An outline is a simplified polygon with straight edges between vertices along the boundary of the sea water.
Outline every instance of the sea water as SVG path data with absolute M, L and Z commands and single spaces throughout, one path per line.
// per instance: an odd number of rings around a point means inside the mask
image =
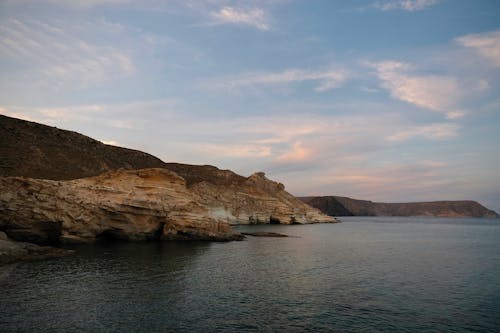
M 272 231 L 294 236 L 286 238 L 264 238 L 248 237 L 245 241 L 224 243 L 195 242 L 103 243 L 75 247 L 76 255 L 66 258 L 17 264 L 0 268 L 0 332 L 500 332 L 500 220 L 490 219 L 382 218 L 366 218 L 350 217 L 337 224 L 297 225 L 292 226 L 272 225 L 236 227 L 237 231 Z

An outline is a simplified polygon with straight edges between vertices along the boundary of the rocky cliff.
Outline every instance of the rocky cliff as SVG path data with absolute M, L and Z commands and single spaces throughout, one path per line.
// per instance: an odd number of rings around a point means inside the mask
M 172 171 L 183 178 L 190 190 L 199 194 L 199 199 L 210 208 L 210 215 L 231 223 L 267 223 L 271 222 L 288 223 L 308 223 L 334 221 L 317 210 L 303 203 L 285 191 L 283 185 L 269 180 L 261 172 L 248 177 L 243 177 L 229 170 L 221 170 L 213 166 L 205 165 L 191 165 L 176 163 L 166 163 L 155 157 L 146 153 L 125 148 L 107 145 L 75 132 L 63 130 L 53 127 L 0 115 L 0 176 L 17 176 L 55 180 L 68 180 L 99 175 L 105 172 L 122 169 L 164 168 Z
M 402 203 L 381 203 L 336 196 L 319 196 L 317 197 L 302 197 L 301 200 L 319 209 L 326 214 L 333 216 L 425 216 L 448 217 L 500 217 L 497 213 L 488 209 L 477 202 L 465 200 L 463 201 L 444 201 L 424 202 Z
M 42 244 L 82 242 L 94 241 L 99 238 L 108 238 L 129 240 L 182 239 L 228 240 L 237 237 L 231 234 L 231 227 L 225 222 L 210 218 L 207 207 L 203 205 L 197 194 L 187 188 L 185 180 L 173 172 L 163 169 L 143 169 L 141 170 L 122 170 L 106 173 L 99 176 L 68 181 L 58 181 L 11 177 L 0 178 L 0 186 L 3 190 L 0 194 L 0 228 L 12 239 Z
M 152 156 L 142 152 L 106 145 L 77 133 L 0 115 L 0 177 L 0 228 L 13 239 L 38 243 L 80 242 L 91 241 L 100 238 L 112 238 L 136 240 L 159 239 L 198 239 L 221 240 L 238 238 L 231 233 L 230 224 L 251 223 L 280 223 L 284 224 L 330 222 L 337 221 L 287 193 L 282 184 L 267 179 L 263 173 L 256 173 L 249 177 L 240 176 L 229 170 L 221 170 L 212 166 L 199 166 L 164 162 Z
M 240 183 L 221 185 L 205 182 L 200 182 L 188 187 L 184 178 L 169 170 L 158 169 L 124 170 L 113 171 L 98 176 L 67 181 L 59 181 L 14 177 L 0 177 L 0 228 L 12 239 L 43 244 L 87 242 L 102 238 L 133 240 L 162 240 L 181 239 L 226 240 L 241 238 L 231 233 L 230 223 L 299 223 L 332 222 L 333 219 L 302 203 L 297 204 L 297 199 L 285 192 L 282 185 L 268 180 L 261 174 L 252 175 Z M 222 175 L 228 171 L 218 170 Z

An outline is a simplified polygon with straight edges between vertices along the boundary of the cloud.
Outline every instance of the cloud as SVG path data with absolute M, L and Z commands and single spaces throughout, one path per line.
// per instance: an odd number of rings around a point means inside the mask
M 0 113 L 9 116 L 27 120 L 34 121 L 53 126 L 59 126 L 65 128 L 73 126 L 77 124 L 94 123 L 99 119 L 99 125 L 116 129 L 131 129 L 139 127 L 143 121 L 144 115 L 159 111 L 166 116 L 176 107 L 177 101 L 172 99 L 161 99 L 155 100 L 110 104 L 99 104 L 73 105 L 53 107 L 6 106 L 0 108 Z
M 404 141 L 416 137 L 420 137 L 431 140 L 440 140 L 453 138 L 458 136 L 459 125 L 451 123 L 439 123 L 437 124 L 433 124 L 422 126 L 410 127 L 391 135 L 386 138 L 386 140 L 391 141 Z
M 446 114 L 448 119 L 456 119 L 464 116 L 464 111 L 457 109 L 457 106 L 463 96 L 457 79 L 451 76 L 435 75 L 430 74 L 424 75 L 413 74 L 411 65 L 405 63 L 394 61 L 385 61 L 376 63 L 369 63 L 368 66 L 375 68 L 377 75 L 382 82 L 381 86 L 390 92 L 391 97 L 414 105 L 434 111 Z
M 261 73 L 243 74 L 236 78 L 228 79 L 223 79 L 222 83 L 216 84 L 211 83 L 210 86 L 216 86 L 226 88 L 232 88 L 250 86 L 256 86 L 263 85 L 267 86 L 272 85 L 278 85 L 305 82 L 309 81 L 318 82 L 314 90 L 318 92 L 325 92 L 339 87 L 350 77 L 347 71 L 342 69 L 336 70 L 313 71 L 300 69 L 289 69 L 281 72 Z
M 271 148 L 269 145 L 249 144 L 226 144 L 222 145 L 218 144 L 203 144 L 203 150 L 210 154 L 214 154 L 220 156 L 242 158 L 260 158 L 267 157 L 271 156 Z
M 211 11 L 210 16 L 219 24 L 233 24 L 246 25 L 251 26 L 260 30 L 265 31 L 270 30 L 270 25 L 267 18 L 267 13 L 263 9 L 257 8 L 248 9 L 238 8 L 226 6 L 221 8 L 217 11 Z
M 99 140 L 103 143 L 107 145 L 117 146 L 121 146 L 122 145 L 118 142 L 113 140 Z
M 500 30 L 496 30 L 498 31 L 494 31 L 476 34 L 470 34 L 454 39 L 462 46 L 474 49 L 478 53 L 483 57 L 491 62 L 495 67 L 500 67 Z
M 9 19 L 0 24 L 0 59 L 7 59 L 23 69 L 31 77 L 31 81 L 37 81 L 38 84 L 55 87 L 76 86 L 84 87 L 127 76 L 134 73 L 134 65 L 130 56 L 125 52 L 114 47 L 94 44 L 78 37 L 80 25 L 57 22 L 47 23 L 31 19 L 23 20 Z M 101 21 L 91 22 L 82 22 L 86 26 L 90 26 L 104 34 L 110 26 Z
M 86 9 L 95 7 L 99 6 L 112 5 L 119 5 L 129 3 L 133 1 L 129 0 L 4 0 L 5 2 L 15 4 L 20 4 L 20 5 L 28 3 L 41 3 L 45 5 L 48 4 L 59 6 L 71 7 L 77 9 Z
M 47 0 L 45 1 L 61 5 L 65 5 L 83 7 L 90 7 L 106 5 L 115 5 L 122 4 L 130 2 L 130 0 L 73 0 L 69 1 L 65 0 Z
M 393 202 L 397 202 L 417 200 L 443 200 L 442 193 L 438 194 L 439 189 L 449 187 L 453 181 L 444 175 L 449 171 L 449 166 L 441 161 L 404 162 L 386 163 L 368 167 L 360 165 L 355 165 L 348 167 L 342 165 L 326 170 L 318 177 L 312 178 L 311 182 L 316 185 L 316 191 L 303 194 L 320 195 L 342 195 L 360 199 Z M 403 192 L 406 199 L 400 198 Z M 306 186 L 298 184 L 302 189 Z M 450 198 L 449 193 L 445 198 Z
M 417 11 L 422 10 L 437 4 L 440 1 L 436 0 L 387 0 L 385 1 L 378 1 L 373 4 L 374 7 L 378 9 L 383 11 L 398 10 L 413 11 Z
M 311 155 L 311 150 L 305 147 L 301 141 L 295 141 L 297 142 L 293 142 L 289 150 L 285 152 L 276 158 L 279 162 L 291 163 L 296 162 L 300 162 L 309 159 Z

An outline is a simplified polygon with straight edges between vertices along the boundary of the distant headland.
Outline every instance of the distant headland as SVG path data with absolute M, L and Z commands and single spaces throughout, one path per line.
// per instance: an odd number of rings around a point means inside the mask
M 313 196 L 299 198 L 304 202 L 319 209 L 324 213 L 331 216 L 423 216 L 446 217 L 485 217 L 496 218 L 500 217 L 495 211 L 488 209 L 477 202 L 469 200 L 455 201 L 412 202 L 408 203 L 384 203 L 361 200 L 338 196 Z

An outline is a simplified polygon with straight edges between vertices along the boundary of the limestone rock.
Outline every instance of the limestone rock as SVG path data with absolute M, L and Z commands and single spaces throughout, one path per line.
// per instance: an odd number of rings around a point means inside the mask
M 219 184 L 215 182 L 205 181 L 198 182 L 192 185 L 191 189 L 199 195 L 202 201 L 209 209 L 209 213 L 211 217 L 233 224 L 256 224 L 260 223 L 291 224 L 326 223 L 339 222 L 334 218 L 326 215 L 297 199 L 286 191 L 283 184 L 269 180 L 260 172 L 231 183 Z M 232 171 L 219 170 L 220 173 L 230 174 Z
M 0 178 L 0 229 L 6 232 L 13 239 L 43 244 L 82 242 L 93 241 L 99 238 L 108 238 L 132 240 L 165 239 L 188 239 L 231 240 L 239 237 L 232 234 L 230 225 L 209 216 L 207 208 L 201 204 L 198 195 L 187 188 L 184 179 L 173 172 L 163 169 L 143 169 L 141 170 L 121 170 L 107 173 L 99 176 L 68 181 L 57 181 L 11 177 Z
M 113 171 L 94 177 L 63 181 L 59 181 L 11 177 L 0 178 L 0 229 L 13 239 L 43 244 L 86 242 L 102 238 L 133 240 L 164 240 L 187 239 L 220 240 L 241 239 L 241 235 L 231 233 L 231 224 L 246 223 L 302 223 L 335 222 L 334 219 L 303 203 L 286 192 L 283 185 L 269 180 L 259 173 L 246 178 L 239 176 L 238 181 L 220 184 L 203 181 L 187 186 L 185 179 L 174 172 L 164 169 L 150 169 Z M 217 169 L 224 177 L 231 178 L 227 171 Z

